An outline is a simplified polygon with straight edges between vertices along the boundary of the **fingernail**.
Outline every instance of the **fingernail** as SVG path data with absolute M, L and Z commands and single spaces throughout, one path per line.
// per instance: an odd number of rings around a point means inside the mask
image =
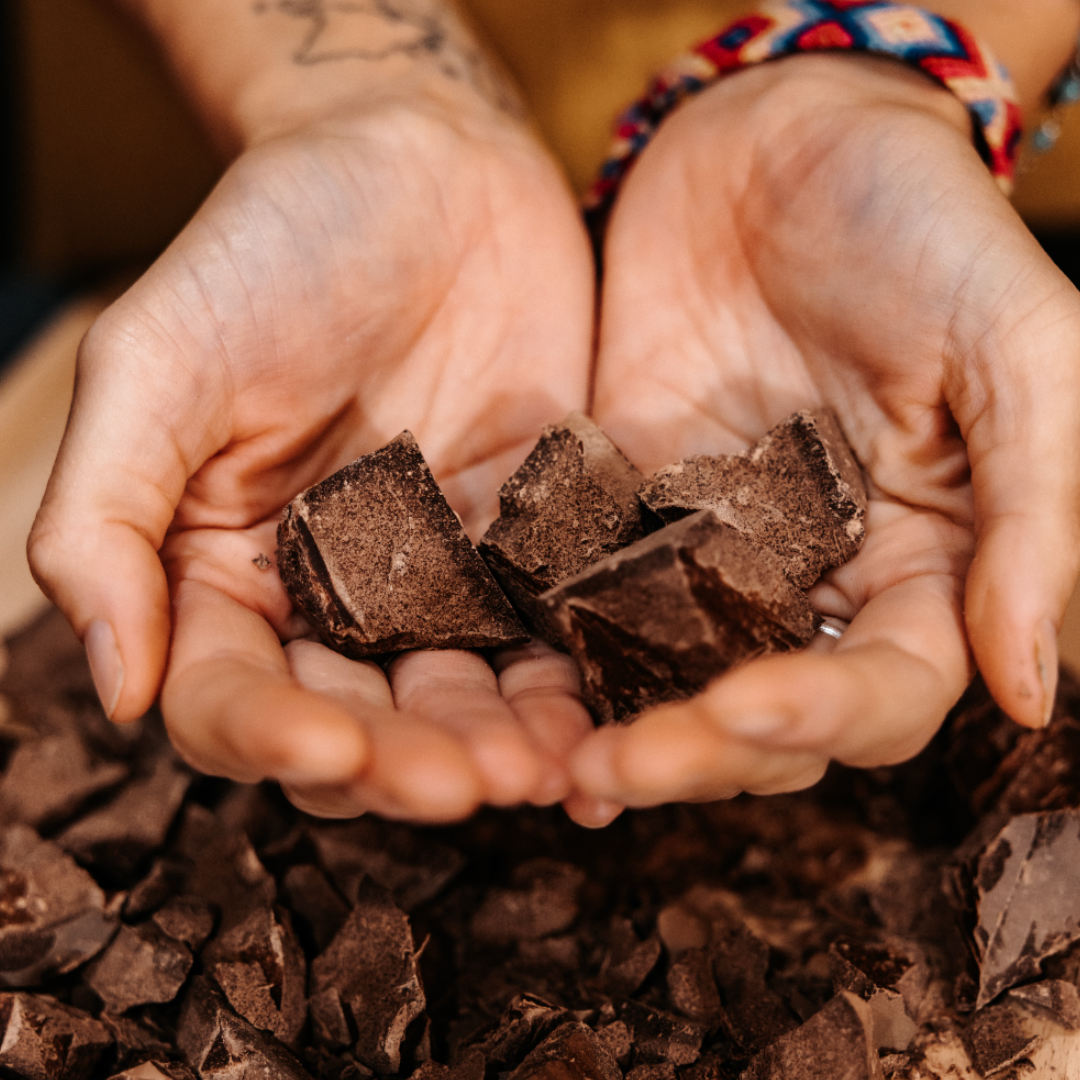
M 724 716 L 721 722 L 723 730 L 730 734 L 750 739 L 761 739 L 774 736 L 789 726 L 788 717 L 779 714 L 761 713 L 749 713 Z
M 1044 618 L 1037 627 L 1035 642 L 1035 658 L 1043 695 L 1042 726 L 1047 726 L 1052 718 L 1056 696 L 1058 676 L 1057 632 L 1050 618 Z
M 125 672 L 121 656 L 112 627 L 107 621 L 98 619 L 91 622 L 84 636 L 84 643 L 95 687 L 106 715 L 111 719 L 117 706 L 123 687 Z

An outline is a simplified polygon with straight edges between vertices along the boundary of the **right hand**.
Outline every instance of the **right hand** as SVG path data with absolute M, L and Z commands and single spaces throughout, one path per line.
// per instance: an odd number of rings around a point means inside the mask
M 85 640 L 106 711 L 121 723 L 142 715 L 159 693 L 168 729 L 182 756 L 201 770 L 243 781 L 279 777 L 298 804 L 317 813 L 348 816 L 370 808 L 414 819 L 443 820 L 465 816 L 480 802 L 557 801 L 569 791 L 564 759 L 590 726 L 563 657 L 525 653 L 498 675 L 475 654 L 416 654 L 395 665 L 393 690 L 381 669 L 326 659 L 315 645 L 295 647 L 292 671 L 281 643 L 305 634 L 276 573 L 258 569 L 252 560 L 273 553 L 280 510 L 297 492 L 410 427 L 437 477 L 473 535 L 496 514 L 496 489 L 524 457 L 542 425 L 585 405 L 593 316 L 593 265 L 574 201 L 555 165 L 524 125 L 485 104 L 453 109 L 436 94 L 404 100 L 385 96 L 362 108 L 277 135 L 242 153 L 186 229 L 136 285 L 97 320 L 80 349 L 76 392 L 69 426 L 28 546 L 34 575 Z

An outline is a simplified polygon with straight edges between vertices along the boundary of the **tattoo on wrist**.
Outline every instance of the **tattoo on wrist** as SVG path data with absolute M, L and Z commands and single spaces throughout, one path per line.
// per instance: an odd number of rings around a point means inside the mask
M 260 16 L 276 12 L 308 24 L 305 33 L 291 58 L 300 67 L 345 61 L 379 62 L 398 56 L 433 60 L 444 77 L 467 83 L 489 103 L 511 115 L 519 117 L 524 113 L 520 100 L 506 78 L 484 56 L 446 9 L 426 0 L 255 0 L 253 11 Z

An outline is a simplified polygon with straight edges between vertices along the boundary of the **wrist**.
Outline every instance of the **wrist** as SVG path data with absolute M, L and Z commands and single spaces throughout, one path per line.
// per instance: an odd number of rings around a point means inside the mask
M 418 102 L 462 116 L 500 115 L 503 120 L 520 118 L 522 111 L 514 89 L 499 67 L 483 51 L 448 0 L 439 0 L 414 10 L 388 14 L 379 6 L 354 11 L 351 5 L 304 5 L 266 0 L 120 0 L 145 23 L 164 48 L 171 66 L 216 141 L 229 156 L 275 137 L 325 121 L 352 115 L 386 102 Z

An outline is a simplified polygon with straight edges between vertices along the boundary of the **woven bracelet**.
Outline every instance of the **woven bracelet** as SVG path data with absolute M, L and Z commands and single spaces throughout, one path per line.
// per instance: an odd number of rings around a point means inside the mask
M 586 216 L 595 236 L 601 231 L 621 182 L 664 118 L 686 99 L 728 75 L 751 66 L 799 53 L 848 51 L 892 58 L 918 69 L 952 92 L 965 106 L 971 118 L 974 145 L 1002 189 L 1010 193 L 1022 136 L 1022 118 L 1016 92 L 1006 71 L 968 31 L 956 23 L 914 6 L 876 0 L 776 0 L 726 26 L 720 33 L 700 43 L 653 79 L 645 96 L 630 106 L 617 120 L 613 146 L 585 201 Z

